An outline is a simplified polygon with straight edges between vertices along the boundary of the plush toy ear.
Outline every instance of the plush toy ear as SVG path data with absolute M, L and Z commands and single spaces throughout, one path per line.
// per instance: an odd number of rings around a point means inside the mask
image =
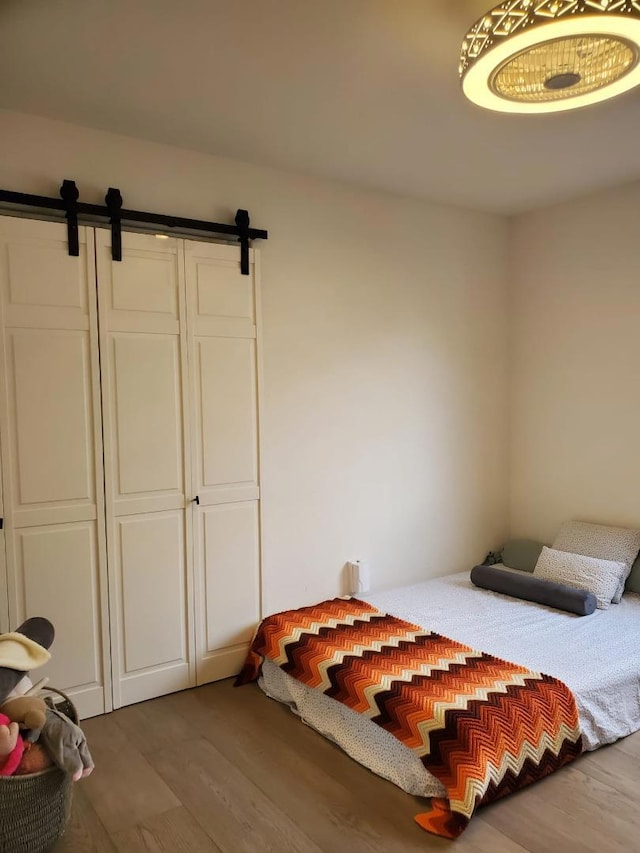
M 22 634 L 46 649 L 49 649 L 53 642 L 55 637 L 55 630 L 52 624 L 48 619 L 41 617 L 33 617 L 28 619 L 24 622 L 16 629 L 16 633 Z
M 51 622 L 43 617 L 31 617 L 16 629 L 16 633 L 22 634 L 47 650 L 52 645 L 55 635 L 55 631 Z M 6 699 L 18 683 L 24 676 L 24 672 L 0 666 L 0 705 Z
M 23 723 L 25 729 L 39 730 L 43 727 L 46 720 L 46 716 L 45 712 L 39 709 L 33 709 L 26 712 Z

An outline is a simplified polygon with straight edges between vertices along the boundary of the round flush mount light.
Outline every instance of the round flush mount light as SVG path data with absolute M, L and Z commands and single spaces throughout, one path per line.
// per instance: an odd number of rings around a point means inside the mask
M 611 98 L 640 85 L 640 0 L 504 0 L 473 25 L 463 42 L 459 69 L 464 93 L 474 103 L 492 110 L 517 113 L 546 113 L 579 108 Z

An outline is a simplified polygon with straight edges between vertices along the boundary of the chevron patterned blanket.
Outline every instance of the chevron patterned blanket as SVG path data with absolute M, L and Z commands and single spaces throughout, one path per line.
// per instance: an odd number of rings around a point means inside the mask
M 448 799 L 431 799 L 429 811 L 415 817 L 421 827 L 438 835 L 454 839 L 464 831 L 475 809 L 540 779 L 575 759 L 583 749 L 575 700 L 568 687 L 556 679 L 501 660 L 384 613 L 357 599 L 335 599 L 268 617 L 260 625 L 236 684 L 245 684 L 258 678 L 263 658 L 271 660 L 296 679 L 357 711 L 385 729 L 418 755 L 425 766 L 446 788 Z

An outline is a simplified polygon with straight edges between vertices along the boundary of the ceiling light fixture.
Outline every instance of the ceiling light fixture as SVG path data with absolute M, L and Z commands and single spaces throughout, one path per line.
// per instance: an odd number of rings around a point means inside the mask
M 463 43 L 459 70 L 465 95 L 476 104 L 496 111 L 520 113 L 546 113 L 578 108 L 611 98 L 640 85 L 640 0 L 504 0 L 480 19 L 469 31 Z

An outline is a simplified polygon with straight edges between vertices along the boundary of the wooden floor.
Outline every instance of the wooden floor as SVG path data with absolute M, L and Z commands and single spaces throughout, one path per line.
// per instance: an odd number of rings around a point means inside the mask
M 412 820 L 422 803 L 359 766 L 340 750 L 294 718 L 288 709 L 266 698 L 254 684 L 236 690 L 226 681 L 127 708 L 83 723 L 97 767 L 93 775 L 75 786 L 72 818 L 66 835 L 55 853 L 102 851 L 143 851 L 251 853 L 318 853 L 390 853 L 453 850 L 457 853 L 561 853 L 573 851 L 640 851 L 640 733 L 579 760 L 576 764 L 518 794 L 482 810 L 456 843 L 427 835 Z

